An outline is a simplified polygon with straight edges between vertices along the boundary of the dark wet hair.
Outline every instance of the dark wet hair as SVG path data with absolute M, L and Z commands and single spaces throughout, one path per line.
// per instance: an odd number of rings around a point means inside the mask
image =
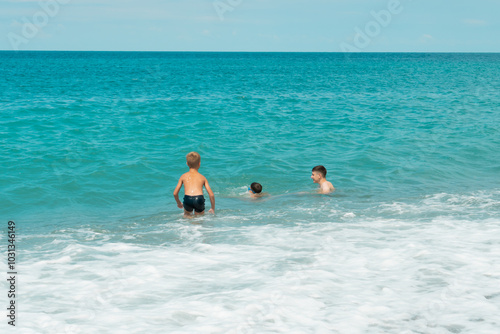
M 260 183 L 254 182 L 250 185 L 251 190 L 255 193 L 260 193 L 262 190 L 262 185 Z
M 315 166 L 312 170 L 314 172 L 318 172 L 322 174 L 324 178 L 325 176 L 326 178 L 327 171 L 325 167 L 321 165 L 317 165 L 319 166 Z

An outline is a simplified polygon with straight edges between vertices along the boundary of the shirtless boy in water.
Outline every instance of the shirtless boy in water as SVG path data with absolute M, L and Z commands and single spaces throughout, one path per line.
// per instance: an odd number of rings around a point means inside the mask
M 195 211 L 195 215 L 200 215 L 204 214 L 205 208 L 205 200 L 203 194 L 203 185 L 206 189 L 210 198 L 211 206 L 210 213 L 214 213 L 215 207 L 215 198 L 206 178 L 198 172 L 201 162 L 201 156 L 196 152 L 189 152 L 186 157 L 186 162 L 189 168 L 189 171 L 181 176 L 173 194 L 179 208 L 184 208 L 184 217 L 192 217 L 193 210 Z M 185 194 L 183 203 L 180 202 L 178 194 L 183 184 Z
M 312 179 L 314 183 L 318 183 L 319 187 L 318 192 L 322 194 L 327 194 L 333 192 L 335 189 L 332 184 L 332 183 L 326 180 L 326 176 L 327 172 L 325 167 L 321 165 L 320 165 L 313 167 L 312 172 L 311 179 Z

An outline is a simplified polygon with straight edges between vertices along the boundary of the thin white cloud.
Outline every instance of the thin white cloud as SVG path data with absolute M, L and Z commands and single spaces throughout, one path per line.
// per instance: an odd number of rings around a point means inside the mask
M 483 26 L 487 25 L 487 22 L 483 20 L 473 19 L 464 19 L 462 22 L 467 25 L 474 26 Z
M 424 34 L 420 36 L 419 41 L 421 43 L 426 43 L 430 42 L 434 40 L 434 37 L 432 35 L 426 34 Z

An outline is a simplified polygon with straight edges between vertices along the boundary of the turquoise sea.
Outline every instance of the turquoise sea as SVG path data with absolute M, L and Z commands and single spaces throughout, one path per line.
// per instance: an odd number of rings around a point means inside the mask
M 4 232 L 10 219 L 16 222 L 17 270 L 17 330 L 21 333 L 499 333 L 500 319 L 500 54 L 338 53 L 32 52 L 0 52 L 1 209 Z M 187 171 L 185 155 L 192 150 L 201 153 L 201 169 L 216 194 L 216 214 L 186 221 L 171 195 L 181 174 Z M 312 167 L 322 164 L 328 169 L 327 179 L 338 189 L 332 195 L 319 195 L 310 177 Z M 257 200 L 250 199 L 246 189 L 251 182 L 259 182 L 270 196 Z M 2 329 L 10 329 L 6 316 L 8 281 L 1 280 Z M 2 233 L 0 243 L 6 250 L 8 233 Z M 7 255 L 0 262 L 7 273 Z

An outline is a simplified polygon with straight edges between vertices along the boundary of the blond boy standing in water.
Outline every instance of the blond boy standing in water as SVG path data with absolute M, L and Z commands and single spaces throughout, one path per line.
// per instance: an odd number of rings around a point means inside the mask
M 319 187 L 318 192 L 322 194 L 327 194 L 333 192 L 335 189 L 332 184 L 332 183 L 326 180 L 326 177 L 327 171 L 325 167 L 321 165 L 320 165 L 313 167 L 312 172 L 311 179 L 312 179 L 314 183 L 318 183 Z
M 173 194 L 179 208 L 184 208 L 184 217 L 192 217 L 193 210 L 195 211 L 195 215 L 200 215 L 204 214 L 205 208 L 205 199 L 203 195 L 203 186 L 205 187 L 209 195 L 211 206 L 210 213 L 215 213 L 215 198 L 207 180 L 203 175 L 198 172 L 201 164 L 201 156 L 196 152 L 191 152 L 186 155 L 186 162 L 189 168 L 189 171 L 181 176 L 175 189 Z M 179 192 L 183 184 L 185 194 L 183 204 L 179 199 Z

